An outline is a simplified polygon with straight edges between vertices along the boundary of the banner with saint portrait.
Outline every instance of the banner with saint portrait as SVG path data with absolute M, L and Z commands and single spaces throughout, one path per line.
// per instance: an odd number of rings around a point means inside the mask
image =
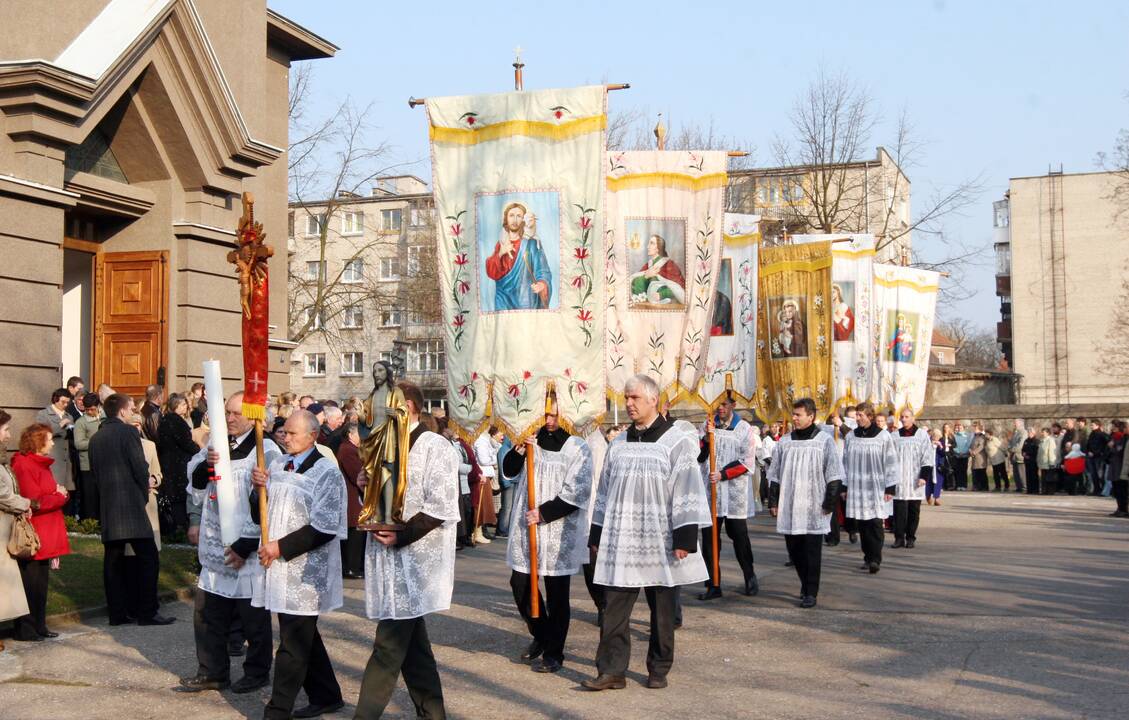
M 761 248 L 759 256 L 759 299 L 756 349 L 758 391 L 755 406 L 758 415 L 765 421 L 788 420 L 791 415 L 793 401 L 808 396 L 816 402 L 818 417 L 825 417 L 831 409 L 831 316 L 829 299 L 831 287 L 831 241 L 824 241 Z
M 832 410 L 874 399 L 878 384 L 874 382 L 876 363 L 873 345 L 875 319 L 873 297 L 875 238 L 870 234 L 827 235 L 826 234 L 793 235 L 794 244 L 832 240 L 832 262 L 830 300 L 832 347 Z
M 602 86 L 427 99 L 438 224 L 438 261 L 445 335 L 449 414 L 462 435 L 473 439 L 488 423 L 495 422 L 516 442 L 532 433 L 543 423 L 545 395 L 550 382 L 556 387 L 561 424 L 570 429 L 581 428 L 602 416 L 604 411 L 604 278 L 595 263 L 604 255 L 604 186 L 606 91 Z
M 605 271 L 607 320 L 606 357 L 608 392 L 613 401 L 620 401 L 626 379 L 639 372 L 652 376 L 672 405 L 693 398 L 704 370 L 713 317 L 721 244 L 728 157 L 724 151 L 632 151 L 608 153 L 606 162 L 607 182 L 607 207 Z
M 755 344 L 758 273 L 757 257 L 760 242 L 759 215 L 725 213 L 720 263 L 718 270 L 707 358 L 695 398 L 709 411 L 713 411 L 722 400 L 731 395 L 740 408 L 751 408 L 756 394 L 756 361 L 753 349 Z
M 874 264 L 874 289 L 876 318 L 875 355 L 878 359 L 876 392 L 878 404 L 883 408 L 893 408 L 896 413 L 908 407 L 916 413 L 921 411 L 924 403 L 939 280 L 938 272 L 894 265 Z

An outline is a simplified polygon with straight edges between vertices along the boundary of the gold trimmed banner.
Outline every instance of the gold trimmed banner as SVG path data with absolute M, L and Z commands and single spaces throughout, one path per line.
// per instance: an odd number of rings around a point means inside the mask
M 695 192 L 715 188 L 727 186 L 727 174 L 723 172 L 706 175 L 696 176 L 686 174 L 669 172 L 652 172 L 650 173 L 629 174 L 616 177 L 607 177 L 607 187 L 609 192 L 617 192 L 625 190 L 647 188 L 665 188 L 687 190 Z
M 560 123 L 526 120 L 511 120 L 489 124 L 466 127 L 443 127 L 432 125 L 430 129 L 431 142 L 473 145 L 518 136 L 550 140 L 556 142 L 566 141 L 588 133 L 599 132 L 606 128 L 606 115 L 596 115 Z
M 876 351 L 878 384 L 877 397 L 880 407 L 893 409 L 898 413 L 908 407 L 917 414 L 924 406 L 937 294 L 939 286 L 940 273 L 895 265 L 875 264 Z

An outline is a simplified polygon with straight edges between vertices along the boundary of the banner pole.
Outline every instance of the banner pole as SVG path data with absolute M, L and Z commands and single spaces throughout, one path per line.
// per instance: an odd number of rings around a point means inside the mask
M 719 535 L 717 507 L 718 503 L 718 497 L 717 484 L 711 480 L 710 485 L 711 490 L 712 548 L 712 556 L 711 560 L 713 587 L 719 587 Z M 716 456 L 715 435 L 712 425 L 708 431 L 709 461 L 709 468 L 711 475 L 716 471 Z
M 530 600 L 530 614 L 532 618 L 540 618 L 539 599 L 537 525 L 529 525 L 528 529 L 530 564 L 531 591 Z M 528 510 L 537 509 L 535 485 L 535 460 L 534 456 L 535 450 L 534 446 L 529 445 L 526 452 L 526 473 Z

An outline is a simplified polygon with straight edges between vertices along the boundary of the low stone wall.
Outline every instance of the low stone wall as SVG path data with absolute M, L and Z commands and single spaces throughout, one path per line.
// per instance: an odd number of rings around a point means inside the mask
M 986 425 L 1010 429 L 1012 421 L 1017 418 L 1023 419 L 1028 427 L 1042 427 L 1071 418 L 1083 417 L 1090 421 L 1097 419 L 1105 424 L 1114 419 L 1129 419 L 1129 403 L 1103 403 L 1097 404 L 1023 405 L 1014 404 L 992 405 L 931 406 L 924 410 L 919 418 L 924 424 L 934 425 L 947 422 L 982 420 Z

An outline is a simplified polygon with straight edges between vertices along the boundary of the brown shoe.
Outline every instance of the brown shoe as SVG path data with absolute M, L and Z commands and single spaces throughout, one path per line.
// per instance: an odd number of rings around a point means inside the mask
M 623 689 L 626 685 L 624 676 L 617 676 L 602 674 L 594 679 L 586 680 L 582 681 L 581 685 L 588 690 L 599 691 L 611 689 Z
M 650 689 L 660 689 L 668 687 L 668 682 L 665 677 L 654 675 L 650 675 L 646 683 L 646 687 Z
M 936 499 L 935 499 L 933 504 L 937 506 L 940 506 L 942 503 L 939 497 Z

